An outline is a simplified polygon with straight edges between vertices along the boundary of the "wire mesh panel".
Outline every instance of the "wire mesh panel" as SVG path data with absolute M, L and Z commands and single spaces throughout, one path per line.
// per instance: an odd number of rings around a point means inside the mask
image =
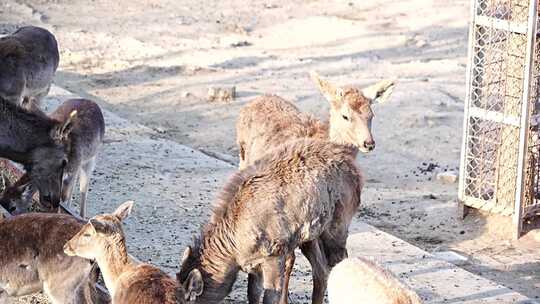
M 540 57 L 540 47 L 534 47 L 536 33 L 537 7 L 537 0 L 471 0 L 473 19 L 470 27 L 469 58 L 467 81 L 467 95 L 465 107 L 464 134 L 461 161 L 460 188 L 460 201 L 468 206 L 506 215 L 515 215 L 518 210 L 520 219 L 540 207 L 540 191 L 538 195 L 536 189 L 540 190 L 540 181 L 537 177 L 539 171 L 540 139 L 529 119 L 531 113 L 533 118 L 538 116 L 540 123 L 540 106 L 536 107 L 539 71 L 532 68 Z M 530 194 L 522 195 L 523 184 Z M 519 211 L 515 200 L 519 201 Z

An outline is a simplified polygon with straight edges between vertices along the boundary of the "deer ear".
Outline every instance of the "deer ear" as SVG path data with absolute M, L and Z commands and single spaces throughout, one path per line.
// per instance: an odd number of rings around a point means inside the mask
M 336 87 L 329 82 L 321 78 L 319 74 L 315 71 L 310 71 L 310 75 L 312 79 L 318 86 L 320 91 L 331 104 L 333 106 L 338 106 L 341 101 L 342 95 L 342 90 Z
M 193 249 L 189 246 L 184 250 L 180 265 L 183 265 L 187 260 L 191 254 L 192 250 Z
M 126 201 L 115 210 L 113 214 L 115 216 L 121 221 L 122 221 L 130 215 L 133 207 L 134 202 L 132 201 Z
M 96 232 L 106 233 L 107 229 L 107 224 L 97 219 L 93 218 L 89 220 L 90 225 L 93 227 Z
M 187 280 L 184 282 L 185 298 L 188 301 L 195 301 L 197 297 L 199 297 L 203 292 L 204 284 L 201 273 L 198 269 L 193 269 L 189 274 Z
M 77 110 L 75 110 L 71 112 L 69 116 L 65 121 L 60 123 L 55 127 L 53 131 L 54 131 L 53 138 L 54 138 L 58 141 L 66 141 L 69 137 L 70 134 L 73 129 L 74 122 L 76 118 L 77 114 Z
M 363 95 L 371 100 L 371 104 L 375 104 L 382 103 L 386 102 L 390 96 L 393 90 L 395 84 L 395 80 L 385 79 L 362 90 Z

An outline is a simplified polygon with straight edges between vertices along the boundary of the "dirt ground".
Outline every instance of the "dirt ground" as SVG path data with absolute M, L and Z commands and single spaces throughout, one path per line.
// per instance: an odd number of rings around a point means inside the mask
M 313 68 L 336 83 L 365 85 L 384 78 L 396 78 L 399 82 L 392 97 L 387 103 L 375 106 L 374 136 L 378 146 L 373 153 L 361 156 L 359 161 L 368 179 L 360 219 L 431 252 L 454 250 L 470 258 L 462 267 L 533 298 L 540 298 L 540 267 L 537 234 L 532 233 L 514 242 L 505 235 L 505 219 L 489 218 L 475 214 L 462 221 L 456 215 L 457 184 L 444 185 L 434 179 L 437 172 L 458 169 L 461 141 L 469 2 L 464 0 L 358 1 L 329 0 L 222 1 L 62 0 L 9 0 L 0 2 L 0 34 L 9 32 L 21 25 L 32 24 L 47 27 L 57 36 L 61 50 L 61 62 L 55 83 L 79 95 L 92 98 L 121 117 L 141 123 L 155 130 L 163 137 L 194 148 L 233 164 L 237 162 L 234 125 L 238 110 L 252 98 L 263 93 L 275 93 L 294 101 L 301 109 L 325 118 L 328 106 L 307 75 Z M 209 86 L 236 86 L 239 97 L 231 102 L 207 102 L 206 96 Z

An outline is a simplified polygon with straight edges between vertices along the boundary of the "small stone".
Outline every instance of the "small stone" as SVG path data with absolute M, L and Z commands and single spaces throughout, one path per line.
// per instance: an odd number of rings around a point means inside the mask
M 210 87 L 208 91 L 208 100 L 212 102 L 213 101 L 231 101 L 235 99 L 236 95 L 236 90 L 235 86 L 230 86 L 232 87 Z
M 457 182 L 459 176 L 457 172 L 453 171 L 447 171 L 445 172 L 441 172 L 436 175 L 436 179 L 441 182 L 445 184 L 452 184 Z
M 192 96 L 192 94 L 190 92 L 186 91 L 185 91 L 181 93 L 181 97 L 184 98 L 186 98 Z

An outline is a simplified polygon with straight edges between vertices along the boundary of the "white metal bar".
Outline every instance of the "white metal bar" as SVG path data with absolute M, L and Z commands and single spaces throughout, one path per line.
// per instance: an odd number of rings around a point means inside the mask
M 484 26 L 501 30 L 508 31 L 516 33 L 525 34 L 527 33 L 527 24 L 522 24 L 508 21 L 486 16 L 479 15 L 475 17 L 475 23 L 478 25 Z
M 466 172 L 467 146 L 469 119 L 469 111 L 471 95 L 472 81 L 471 82 L 473 68 L 474 48 L 475 40 L 474 42 L 475 28 L 476 4 L 476 0 L 470 0 L 470 19 L 468 44 L 468 59 L 466 71 L 466 87 L 464 105 L 464 112 L 462 142 L 460 161 L 458 195 L 458 200 L 463 204 L 465 200 L 465 182 L 467 173 Z
M 469 107 L 469 116 L 500 123 L 517 127 L 521 126 L 520 125 L 520 119 L 518 116 L 514 116 L 506 115 L 502 113 L 494 111 L 491 111 L 475 107 Z
M 518 168 L 516 186 L 517 184 L 514 209 L 514 223 L 516 230 L 515 239 L 520 238 L 523 226 L 522 213 L 522 208 L 525 198 L 526 161 L 528 148 L 529 122 L 530 115 L 529 110 L 530 102 L 533 65 L 537 27 L 537 14 L 538 0 L 531 0 L 529 4 L 528 29 L 527 34 L 527 44 L 523 91 L 521 111 L 521 123 L 518 158 Z

